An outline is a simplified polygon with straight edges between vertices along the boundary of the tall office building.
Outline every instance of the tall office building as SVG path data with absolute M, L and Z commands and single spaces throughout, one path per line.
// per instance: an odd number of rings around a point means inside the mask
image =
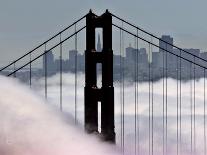
M 128 46 L 125 51 L 126 53 L 126 59 L 130 61 L 133 60 L 135 60 L 135 56 L 137 51 L 133 48 L 132 49 L 131 44 L 129 44 L 129 48 Z
M 162 35 L 161 40 L 159 42 L 159 47 L 160 47 L 169 51 L 173 51 L 173 45 L 172 47 L 173 43 L 173 38 L 169 36 L 171 35 Z M 163 50 L 161 49 L 158 50 L 161 52 L 163 52 Z M 172 45 L 169 45 L 170 43 Z M 163 42 L 164 40 L 165 42 Z M 165 43 L 166 41 L 167 43 Z M 169 44 L 167 44 L 168 42 Z
M 54 64 L 54 56 L 52 52 L 53 51 L 49 51 L 49 52 L 46 53 L 48 54 L 43 55 L 43 70 L 44 72 L 46 67 L 47 69 L 47 74 L 50 75 L 54 73 L 55 71 L 54 67 L 55 69 Z
M 159 61 L 159 65 L 157 65 L 161 67 L 164 66 L 166 67 L 166 60 L 167 62 L 167 66 L 170 67 L 174 66 L 174 64 L 176 57 L 169 53 L 173 53 L 173 38 L 169 35 L 162 35 L 161 40 L 159 42 L 159 48 L 160 46 L 159 50 L 160 54 L 159 55 L 160 57 L 158 63 Z
M 69 70 L 73 72 L 75 71 L 75 60 L 78 53 L 78 51 L 76 50 L 70 50 L 69 53 Z
M 98 36 L 97 49 L 95 49 L 99 52 L 103 51 L 102 50 L 100 37 L 100 34 L 98 34 Z

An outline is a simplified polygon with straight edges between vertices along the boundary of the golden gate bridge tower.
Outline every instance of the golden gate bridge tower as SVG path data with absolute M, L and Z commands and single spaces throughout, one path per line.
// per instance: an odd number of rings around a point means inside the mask
M 92 13 L 92 11 L 89 12 L 86 17 L 86 40 L 85 63 L 85 128 L 88 133 L 98 132 L 98 102 L 101 102 L 101 132 L 100 134 L 103 140 L 108 141 L 115 142 L 114 121 L 114 98 L 113 75 L 113 62 L 112 39 L 112 17 L 108 10 L 102 15 L 98 16 Z M 103 28 L 103 47 L 101 52 L 96 51 L 95 44 L 96 28 Z M 102 64 L 102 87 L 100 88 L 97 87 L 97 63 Z

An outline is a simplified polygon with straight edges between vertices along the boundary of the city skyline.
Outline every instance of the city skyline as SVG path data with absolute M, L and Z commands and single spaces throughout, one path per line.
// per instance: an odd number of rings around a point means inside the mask
M 180 55 L 180 50 L 172 46 L 174 42 L 174 38 L 169 35 L 162 35 L 161 39 L 159 42 L 159 47 L 160 45 L 159 51 L 151 51 L 151 58 L 146 48 L 142 47 L 138 49 L 132 47 L 130 43 L 129 46 L 125 48 L 123 55 L 119 55 L 113 54 L 114 66 L 113 64 L 114 74 L 114 81 L 118 80 L 120 77 L 120 58 L 124 63 L 123 70 L 125 70 L 125 74 L 129 81 L 131 80 L 133 81 L 134 74 L 134 70 L 133 66 L 137 63 L 138 68 L 140 76 L 138 80 L 145 81 L 149 80 L 148 75 L 149 71 L 149 63 L 153 70 L 155 70 L 151 77 L 154 80 L 158 80 L 163 77 L 163 68 L 167 68 L 168 76 L 169 77 L 176 79 L 177 73 L 177 66 L 180 66 L 179 61 L 181 61 L 181 65 L 182 79 L 187 80 L 191 79 L 192 77 L 193 68 L 190 69 L 190 63 L 183 59 L 179 60 L 172 54 Z M 80 72 L 84 73 L 85 69 L 85 53 L 73 49 L 68 51 L 68 56 L 65 60 L 55 59 L 53 52 L 49 51 L 47 54 L 47 74 L 50 76 L 54 75 L 60 72 L 60 63 L 62 63 L 62 71 L 66 73 L 71 72 L 71 73 Z M 207 60 L 207 52 L 201 52 L 200 49 L 188 49 L 184 49 L 187 53 L 183 52 L 181 53 L 183 57 L 193 62 L 193 58 L 192 54 Z M 101 48 L 102 46 L 99 32 L 97 35 L 96 49 L 99 53 L 103 50 Z M 200 78 L 203 77 L 203 70 L 196 65 L 196 78 Z M 42 70 L 44 74 L 45 62 L 45 56 L 44 54 L 43 59 Z M 196 63 L 204 66 L 207 64 L 201 60 Z M 101 67 L 97 65 L 98 74 L 101 74 Z M 75 70 L 75 61 L 77 55 L 77 67 Z M 164 48 L 169 52 L 165 52 Z M 170 44 L 166 44 L 166 42 Z M 167 64 L 166 62 L 167 59 Z M 145 74 L 143 75 L 140 74 Z
M 63 0 L 56 2 L 52 2 L 47 0 L 39 2 L 37 1 L 33 2 L 29 2 L 25 0 L 22 0 L 17 2 L 13 1 L 1 1 L 0 12 L 1 27 L 0 30 L 0 52 L 4 54 L 0 59 L 1 66 L 5 65 L 25 53 L 40 42 L 48 39 L 51 35 L 70 24 L 73 20 L 88 12 L 91 9 L 99 14 L 100 14 L 106 9 L 127 19 L 137 25 L 159 36 L 163 34 L 167 34 L 176 38 L 176 43 L 179 47 L 194 48 L 198 48 L 205 52 L 207 48 L 206 39 L 207 41 L 207 34 L 206 21 L 199 17 L 206 13 L 206 8 L 207 2 L 203 0 L 195 1 L 191 0 L 185 1 L 180 1 L 176 0 L 171 2 L 167 2 L 162 0 L 154 1 L 137 1 L 133 0 L 129 1 L 107 1 L 100 1 L 88 0 L 83 2 L 81 1 L 67 1 Z M 82 8 L 78 8 L 80 4 L 84 4 Z M 50 8 L 49 11 L 45 11 L 45 8 Z

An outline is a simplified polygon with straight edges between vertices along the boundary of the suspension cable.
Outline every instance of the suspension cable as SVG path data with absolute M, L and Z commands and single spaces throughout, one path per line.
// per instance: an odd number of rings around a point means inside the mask
M 59 63 L 60 67 L 60 110 L 62 111 L 63 110 L 62 105 L 62 42 L 61 44 L 62 38 L 61 33 L 60 35 L 60 60 L 59 61 L 60 65 Z
M 16 63 L 14 63 L 13 65 L 13 69 L 15 72 L 16 68 Z M 16 73 L 12 76 L 16 77 Z
M 123 81 L 122 76 L 122 31 L 120 28 L 120 104 L 121 110 L 120 108 L 121 112 L 121 119 L 120 117 L 121 121 L 121 148 L 123 154 L 123 119 L 122 121 L 123 112 L 122 107 L 123 109 L 122 104 L 122 79 Z
M 77 53 L 78 55 L 77 46 L 77 35 L 76 30 L 77 32 L 76 25 L 75 23 L 74 27 L 75 25 L 75 52 L 76 50 L 75 54 L 76 52 L 75 57 L 75 125 L 77 122 Z
M 179 129 L 179 117 L 178 119 L 179 111 L 179 92 L 178 87 L 179 89 L 178 77 L 178 73 L 179 75 L 178 70 L 178 64 L 179 66 L 178 61 L 178 57 L 176 57 L 177 63 L 176 76 L 177 76 L 176 80 L 177 84 L 177 132 L 176 130 L 177 138 L 177 155 L 179 154 L 179 134 L 178 131 L 179 133 L 178 127 Z
M 204 68 L 204 154 L 205 155 L 206 155 L 206 100 L 205 102 L 206 98 L 206 80 L 205 82 L 206 73 L 205 72 L 206 72 Z
M 148 75 L 149 73 L 148 79 L 149 77 L 148 82 L 148 90 L 149 88 L 148 92 L 149 90 L 148 96 L 149 106 L 148 104 L 149 108 L 149 121 L 148 119 L 149 123 L 149 128 L 148 132 L 149 136 L 149 155 L 151 154 L 151 73 L 150 58 L 150 44 L 148 44 L 149 48 L 148 46 L 149 49 L 148 54 L 148 68 L 149 66 L 148 71 L 149 71 Z
M 191 115 L 190 113 L 191 121 L 191 129 L 190 130 L 191 134 L 190 132 L 191 136 L 191 155 L 192 155 L 192 146 L 193 142 L 192 131 L 192 118 L 193 114 L 191 113 L 193 113 L 192 108 L 193 110 L 192 106 L 193 108 L 192 102 L 193 104 L 192 99 L 192 63 L 190 63 L 190 111 Z
M 165 95 L 166 99 L 165 97 L 166 101 L 165 100 L 166 104 L 165 109 L 166 107 L 165 111 L 166 115 L 166 121 L 165 119 L 166 123 L 166 129 L 165 127 L 166 132 L 165 130 L 166 137 L 165 135 L 166 141 L 165 139 L 166 147 L 166 155 L 168 152 L 168 145 L 167 144 L 168 140 L 167 142 L 168 138 L 168 133 L 167 135 L 168 127 L 168 123 L 167 125 L 168 121 L 168 110 L 167 112 L 168 105 L 167 94 L 168 96 L 167 91 L 167 86 L 168 82 L 167 84 L 168 72 L 168 63 L 167 65 L 168 61 L 168 58 L 167 60 L 168 54 L 169 53 L 165 52 L 166 56 L 165 54 L 166 58 L 165 58 L 166 72 L 166 82 L 165 80 L 166 84 L 165 83 L 166 87 L 166 91 Z M 167 43 L 166 45 L 166 51 L 167 49 Z
M 181 71 L 182 67 L 182 66 L 181 62 L 182 64 L 181 57 L 181 49 L 180 52 L 180 134 L 179 132 L 180 136 L 180 143 L 179 141 L 180 147 L 180 155 L 182 152 L 182 116 L 181 118 L 182 114 L 181 116 L 182 111 L 181 107 L 182 108 L 181 104 L 182 105 L 181 101 L 182 97 L 181 95 L 182 93 L 181 94 L 182 84 L 182 69 Z
M 140 155 L 140 149 L 139 134 L 139 118 L 140 120 L 139 115 L 139 52 L 138 54 L 139 50 L 139 44 L 138 40 L 139 42 L 138 38 L 136 36 L 137 42 L 137 73 L 136 71 L 137 75 L 137 83 L 136 81 L 137 87 L 137 141 L 138 145 L 137 143 L 138 147 L 138 151 L 137 149 L 138 155 Z M 139 35 L 139 32 L 137 28 L 137 36 Z
M 134 140 L 135 145 L 135 149 L 134 152 L 135 150 L 135 155 L 137 155 L 137 56 L 138 52 L 136 51 L 135 52 L 134 70 L 134 79 L 135 93 L 134 95 L 135 99 L 134 97 L 135 102 L 134 109 L 135 116 L 134 120 L 135 122 L 134 121 L 135 125 L 135 132 L 134 130 L 135 134 L 135 142 Z M 135 49 L 133 50 L 136 50 L 137 46 L 135 45 L 137 45 L 136 40 L 137 40 L 135 36 L 134 40 L 135 38 L 134 42 L 135 41 L 134 47 Z
M 152 81 L 151 88 L 152 89 L 151 92 L 152 97 L 151 95 L 152 107 L 152 115 L 151 113 L 152 117 L 152 126 L 151 124 L 152 128 L 151 130 L 152 134 L 151 132 L 152 139 L 151 137 L 152 141 L 152 149 L 151 147 L 152 151 L 152 155 L 154 154 L 154 122 L 153 124 L 154 118 L 154 113 L 153 115 L 154 111 L 154 102 L 153 87 L 153 77 L 154 79 L 153 74 L 153 69 L 152 67 L 151 74 Z M 153 54 L 152 56 L 153 51 L 153 47 L 151 44 L 151 56 L 150 61 L 152 61 L 152 58 Z M 151 42 L 153 42 L 153 38 L 151 38 Z M 151 63 L 152 65 L 152 62 Z
M 124 57 L 124 31 L 122 31 L 122 45 L 123 59 L 122 64 L 123 62 L 122 66 L 123 64 L 123 72 L 121 73 L 123 73 L 122 77 L 123 75 L 122 79 L 123 79 L 122 83 L 123 85 L 122 90 L 123 88 L 122 92 L 123 94 L 122 96 L 123 100 L 122 98 L 123 104 L 123 120 L 122 118 L 123 122 L 123 154 L 125 154 L 125 123 L 124 125 L 125 121 L 125 72 L 124 74 L 125 70 L 124 67 L 125 69 L 125 64 L 124 60 L 125 62 Z M 123 27 L 123 21 L 122 23 L 122 29 Z
M 194 104 L 194 108 L 193 106 L 194 112 L 194 119 L 193 117 L 194 121 L 194 155 L 196 152 L 196 128 L 195 123 L 196 119 L 196 115 L 195 111 L 196 113 L 195 104 L 195 65 L 194 63 L 194 68 L 193 69 L 194 73 L 194 77 L 193 82 L 194 80 L 194 87 L 193 85 L 194 89 L 194 97 L 193 95 L 194 98 L 193 100 Z M 193 60 L 194 60 L 195 63 L 195 56 Z
M 163 112 L 163 116 L 161 117 L 163 117 L 162 119 L 163 123 L 162 121 L 163 129 L 163 133 L 162 131 L 163 137 L 163 155 L 165 155 L 165 96 L 164 98 L 165 94 L 165 79 L 164 81 L 165 73 L 165 60 L 164 62 L 165 59 L 164 54 L 165 56 L 165 52 L 166 51 L 162 50 L 162 60 L 163 58 L 162 63 L 163 64 L 162 77 L 163 79 L 162 80 L 163 86 L 162 84 L 163 90 L 162 88 L 163 92 L 163 108 L 162 106 L 163 110 L 162 108 Z
M 31 63 L 38 59 L 53 49 L 60 45 L 60 43 L 59 43 L 55 45 L 49 49 L 45 52 L 44 52 L 33 59 L 32 58 Z M 83 26 L 83 27 L 76 31 L 76 33 L 74 33 L 69 36 L 60 42 L 63 43 L 72 37 L 77 33 L 81 32 L 82 30 L 86 28 L 86 26 Z M 11 73 L 6 76 L 10 76 L 14 74 L 21 69 L 28 65 L 29 65 L 30 62 L 28 62 L 26 63 Z
M 173 55 L 174 55 L 180 59 L 180 76 L 179 80 L 180 78 L 179 91 L 179 104 L 180 102 L 179 109 L 179 133 L 180 131 L 179 136 L 179 144 L 181 144 L 177 148 L 181 154 L 182 150 L 182 64 L 181 66 L 182 62 L 182 59 L 187 61 L 188 62 L 189 62 L 204 69 L 206 69 L 206 67 L 201 65 L 202 64 L 199 64 L 194 61 L 190 60 L 186 58 L 181 55 L 181 51 L 180 49 L 180 54 L 178 54 L 172 53 L 172 52 L 162 48 L 163 47 L 158 47 L 161 49 L 164 51 L 165 51 Z M 157 47 L 157 45 L 155 45 L 155 44 L 148 41 L 147 40 L 140 37 L 120 27 L 114 24 L 112 25 L 114 26 L 121 29 L 121 30 L 126 32 L 144 41 L 145 42 L 150 43 L 152 45 Z M 165 137 L 165 139 L 164 141 L 163 139 L 163 145 L 165 142 L 166 138 L 166 132 L 167 134 L 166 130 L 162 133 L 164 134 L 163 137 Z M 164 85 L 163 84 L 163 89 L 167 92 Z M 163 125 L 163 130 L 165 127 L 165 125 Z M 165 114 L 166 113 L 163 113 L 163 118 Z M 195 122 L 194 120 L 194 124 L 196 124 Z M 164 150 L 165 150 L 164 146 L 163 149 Z M 196 148 L 196 146 L 193 147 Z M 165 109 L 166 111 L 166 106 Z M 194 139 L 196 140 L 195 137 Z M 196 144 L 195 141 L 194 143 Z M 164 96 L 164 93 L 163 94 Z
M 32 81 L 31 82 L 32 75 L 32 70 L 31 57 L 31 52 L 29 55 L 30 62 L 29 67 L 29 79 L 30 77 L 29 83 L 31 89 Z
M 45 52 L 44 56 L 45 60 L 44 58 L 45 62 L 45 67 L 44 65 L 45 71 L 45 97 L 47 100 L 47 51 L 46 42 L 45 45 L 45 50 L 44 54 Z
M 137 29 L 146 34 L 152 37 L 157 39 L 158 40 L 167 44 L 170 46 L 171 46 L 179 50 L 180 51 L 181 51 L 187 54 L 195 57 L 200 60 L 204 61 L 206 64 L 207 60 L 203 58 L 193 54 L 192 53 L 180 48 L 179 47 L 172 44 L 156 36 L 151 33 L 150 33 L 139 27 L 134 25 L 135 24 L 130 23 L 127 21 L 111 13 L 111 15 L 122 22 L 123 22 L 135 28 L 136 29 Z
M 82 20 L 87 16 L 85 15 L 83 16 L 77 20 L 67 27 L 65 28 L 61 31 L 57 33 L 53 36 L 41 44 L 36 47 L 32 50 L 28 52 L 22 56 L 17 59 L 6 66 L 0 69 L 0 72 L 4 70 L 10 66 L 23 58 L 33 52 L 41 47 L 42 47 L 47 43 L 58 36 L 60 34 L 64 32 L 76 24 Z
M 135 34 L 131 32 L 130 32 L 127 30 L 117 25 L 112 23 L 113 26 L 119 29 L 120 29 L 125 32 L 133 36 L 135 36 L 139 38 L 139 39 L 145 41 L 143 42 L 149 43 L 156 47 L 165 51 L 171 54 L 172 55 L 176 55 L 174 56 L 180 57 L 184 60 L 189 61 L 187 62 L 192 62 L 192 63 L 194 62 L 186 58 L 176 54 L 174 52 L 166 50 L 166 49 L 159 46 L 153 43 L 152 43 L 149 41 L 139 36 L 138 36 Z M 195 63 L 196 65 L 202 68 L 203 68 L 207 69 L 207 67 L 204 66 L 198 63 Z M 181 50 L 180 51 L 181 53 Z

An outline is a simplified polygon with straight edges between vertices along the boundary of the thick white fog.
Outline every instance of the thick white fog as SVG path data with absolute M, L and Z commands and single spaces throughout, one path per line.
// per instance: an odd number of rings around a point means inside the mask
M 181 82 L 181 111 L 182 115 L 181 122 L 181 143 L 179 140 L 179 152 L 183 154 L 189 154 L 191 149 L 191 103 L 194 104 L 193 92 L 194 90 L 193 85 L 193 81 Z M 167 131 L 167 150 L 168 154 L 173 154 L 177 151 L 177 98 L 178 100 L 178 111 L 180 114 L 180 95 L 177 96 L 177 81 L 172 79 L 167 79 L 167 104 L 168 108 L 167 112 L 168 116 Z M 196 154 L 200 154 L 204 152 L 204 83 L 204 79 L 195 80 L 195 133 L 192 129 L 192 141 L 193 145 L 195 138 L 195 148 L 192 144 L 192 149 Z M 146 82 L 138 84 L 139 90 L 138 96 L 139 112 L 139 130 L 140 152 L 148 154 L 149 144 L 149 84 Z M 158 154 L 162 153 L 163 143 L 163 82 L 163 78 L 159 81 L 153 83 L 153 106 L 154 110 L 153 114 L 154 124 L 154 152 Z M 134 121 L 135 123 L 135 108 L 134 83 L 128 83 L 126 80 L 125 85 L 125 149 L 127 153 L 134 154 L 135 128 Z M 74 96 L 75 92 L 74 82 L 76 77 L 72 74 L 63 74 L 63 109 L 74 116 L 75 98 Z M 84 118 L 83 114 L 84 108 L 84 75 L 79 73 L 78 78 L 77 94 L 78 94 L 77 102 L 78 120 L 82 125 Z M 59 75 L 56 75 L 48 79 L 48 100 L 54 105 L 59 106 Z M 120 96 L 120 83 L 114 83 L 115 91 L 115 116 L 117 144 L 120 146 Z M 44 79 L 38 81 L 34 81 L 34 85 L 33 88 L 39 90 L 40 94 L 44 95 Z M 164 103 L 166 107 L 166 85 L 164 91 Z M 178 93 L 180 90 L 180 81 L 178 81 Z M 180 126 L 178 126 L 178 133 L 180 136 Z M 100 78 L 97 83 L 101 83 Z M 192 122 L 192 127 L 194 127 L 194 122 Z M 152 84 L 151 86 L 151 92 L 152 90 Z M 152 101 L 152 96 L 150 100 Z M 178 125 L 180 125 L 179 120 Z
M 44 100 L 44 79 L 36 80 L 32 79 L 32 90 L 13 80 L 1 77 L 2 88 L 0 95 L 0 110 L 3 117 L 0 119 L 1 127 L 0 131 L 2 154 L 32 154 L 30 153 L 47 155 L 66 154 L 115 154 L 116 149 L 120 147 L 120 84 L 115 82 L 115 121 L 117 142 L 117 146 L 106 146 L 106 144 L 101 143 L 95 138 L 87 135 L 83 132 L 84 92 L 84 75 L 78 73 L 77 98 L 77 110 L 79 126 L 74 128 L 74 114 L 75 88 L 74 84 L 75 76 L 72 74 L 63 74 L 63 113 L 58 112 L 59 104 L 59 80 L 60 76 L 56 75 L 48 78 L 48 99 L 46 103 Z M 179 145 L 179 152 L 183 155 L 190 154 L 191 146 L 191 103 L 193 103 L 193 99 L 191 95 L 193 88 L 190 81 L 181 84 L 181 109 L 182 115 L 181 124 L 181 141 Z M 172 79 L 168 79 L 167 96 L 168 113 L 167 142 L 167 155 L 175 154 L 177 150 L 177 116 L 177 81 Z M 148 131 L 149 125 L 149 119 L 148 115 L 149 107 L 149 87 L 148 83 L 139 83 L 139 102 L 139 134 L 140 152 L 143 154 L 148 154 L 149 142 L 149 135 Z M 135 107 L 134 84 L 125 82 L 125 151 L 129 154 L 134 154 L 135 129 L 134 122 L 135 121 L 134 110 Z M 163 117 L 163 96 L 162 79 L 153 84 L 154 130 L 154 154 L 161 154 L 163 145 Z M 195 135 L 193 135 L 193 143 L 195 138 L 195 145 L 194 154 L 204 154 L 204 119 L 203 115 L 204 111 L 204 95 L 203 78 L 196 82 L 195 97 L 196 110 L 195 125 Z M 164 104 L 166 104 L 166 98 L 164 98 Z M 180 96 L 178 98 L 180 102 Z M 180 135 L 180 126 L 179 133 Z
M 56 107 L 49 105 L 49 103 L 44 101 L 44 99 L 34 91 L 30 90 L 28 87 L 21 84 L 17 80 L 9 79 L 4 77 L 0 77 L 1 88 L 0 93 L 0 111 L 1 115 L 0 122 L 0 154 L 3 155 L 73 155 L 95 155 L 99 154 L 104 155 L 112 154 L 110 155 L 118 154 L 118 152 L 115 147 L 116 146 L 106 144 L 101 142 L 94 136 L 90 136 L 84 133 L 79 126 L 75 126 L 72 119 L 72 116 L 69 114 L 60 113 Z

